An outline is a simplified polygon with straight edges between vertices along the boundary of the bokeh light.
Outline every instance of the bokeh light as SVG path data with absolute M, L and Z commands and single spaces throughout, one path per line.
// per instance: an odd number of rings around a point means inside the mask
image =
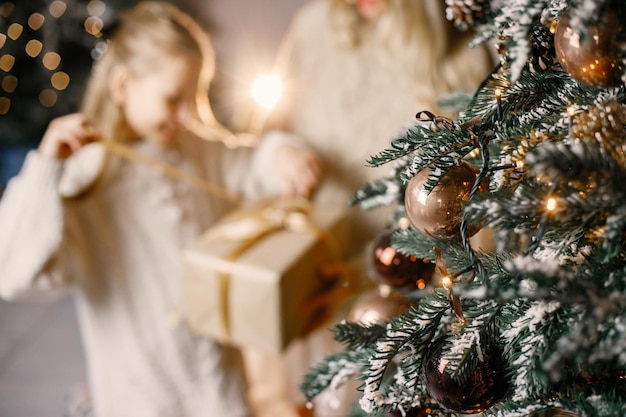
M 48 108 L 52 107 L 56 104 L 57 98 L 57 94 L 54 90 L 50 89 L 44 89 L 39 95 L 39 101 L 41 105 Z
M 60 71 L 55 73 L 51 76 L 51 83 L 54 88 L 58 90 L 62 90 L 66 89 L 69 84 L 70 80 L 70 78 L 68 74 L 64 72 Z
M 268 74 L 257 77 L 252 86 L 252 96 L 258 104 L 264 108 L 269 109 L 275 106 L 282 94 L 282 81 L 279 76 Z
M 18 23 L 13 23 L 8 27 L 7 31 L 7 35 L 10 39 L 15 40 L 16 40 L 20 37 L 23 32 L 23 28 L 24 29 L 22 25 Z
M 31 29 L 36 31 L 40 29 L 43 26 L 45 19 L 44 15 L 40 13 L 34 13 L 32 14 L 31 14 L 28 20 L 28 25 Z
M 60 17 L 66 12 L 67 6 L 63 1 L 59 0 L 55 0 L 50 4 L 49 11 L 52 16 L 56 18 Z
M 12 75 L 6 75 L 2 80 L 2 89 L 8 93 L 10 93 L 14 92 L 17 87 L 18 83 L 18 78 Z
M 42 42 L 38 40 L 34 39 L 32 39 L 26 44 L 25 49 L 26 53 L 31 57 L 36 57 L 41 53 L 43 46 Z
M 0 57 L 0 69 L 6 72 L 8 72 L 12 69 L 14 64 L 15 64 L 15 57 L 10 54 L 6 54 Z
M 55 70 L 59 65 L 61 61 L 61 58 L 59 54 L 55 52 L 47 52 L 44 56 L 42 60 L 44 67 L 50 70 Z

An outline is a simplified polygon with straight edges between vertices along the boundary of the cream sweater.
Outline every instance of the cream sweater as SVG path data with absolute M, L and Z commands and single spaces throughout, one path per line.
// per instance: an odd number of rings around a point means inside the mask
M 48 159 L 33 151 L 28 155 L 20 174 L 10 182 L 0 204 L 0 297 L 10 300 L 30 300 L 66 289 L 71 283 L 76 290 L 77 309 L 87 360 L 90 386 L 94 397 L 96 417 L 240 417 L 248 415 L 237 357 L 212 340 L 194 335 L 184 322 L 173 320 L 182 302 L 183 278 L 179 252 L 231 207 L 223 201 L 187 184 L 171 179 L 152 167 L 116 158 L 116 170 L 107 171 L 85 194 L 64 199 L 59 191 L 61 181 L 80 182 L 80 176 L 93 172 L 103 150 L 102 145 L 92 145 L 71 159 L 79 169 L 65 169 L 69 162 Z M 229 151 L 220 144 L 187 138 L 175 149 L 164 150 L 142 141 L 135 150 L 211 181 L 250 195 L 261 192 L 276 192 L 278 188 L 272 154 L 280 140 L 268 140 L 253 153 L 248 150 Z
M 316 149 L 322 157 L 327 173 L 315 199 L 322 204 L 348 207 L 349 200 L 361 186 L 370 181 L 387 176 L 392 166 L 372 168 L 365 165 L 369 157 L 390 147 L 391 140 L 405 128 L 414 123 L 416 113 L 423 110 L 439 113 L 436 102 L 445 91 L 437 91 L 429 80 L 445 71 L 454 71 L 458 87 L 474 91 L 492 68 L 493 62 L 487 50 L 483 48 L 458 47 L 447 65 L 432 63 L 422 65 L 421 70 L 404 66 L 407 60 L 387 54 L 385 40 L 376 32 L 371 33 L 357 48 L 350 49 L 340 46 L 329 18 L 329 0 L 313 0 L 305 5 L 296 15 L 285 39 L 285 69 L 289 99 L 282 111 L 285 128 L 299 136 Z M 366 212 L 358 207 L 352 207 L 351 214 L 353 235 L 352 244 L 353 254 L 389 227 L 390 208 L 379 208 Z M 418 50 L 427 46 L 416 44 L 406 47 Z M 419 70 L 423 79 L 417 79 Z
M 392 166 L 372 168 L 365 164 L 370 156 L 388 148 L 392 139 L 415 121 L 416 113 L 425 109 L 437 113 L 436 102 L 442 93 L 428 82 L 439 73 L 441 66 L 434 63 L 422 66 L 424 79 L 417 79 L 417 69 L 402 65 L 407 60 L 385 54 L 385 40 L 377 33 L 372 33 L 355 49 L 340 48 L 329 18 L 330 0 L 311 0 L 297 12 L 284 41 L 281 67 L 285 74 L 287 98 L 275 113 L 283 128 L 293 133 L 315 148 L 324 161 L 325 177 L 315 196 L 316 202 L 323 206 L 340 206 L 349 210 L 351 237 L 347 251 L 360 278 L 366 281 L 370 266 L 369 244 L 378 235 L 388 230 L 394 204 L 364 212 L 360 207 L 349 207 L 349 201 L 359 188 L 368 182 L 389 175 Z M 276 393 L 273 402 L 290 398 L 303 402 L 302 394 L 297 391 L 303 375 L 309 368 L 337 349 L 329 329 L 334 323 L 329 322 L 305 339 L 292 344 L 283 363 L 275 358 L 265 358 L 266 366 L 253 354 L 246 352 L 247 359 L 253 362 L 251 380 L 266 389 L 271 388 L 269 374 L 279 372 L 286 376 L 284 392 Z M 461 47 L 451 59 L 453 63 L 446 66 L 446 70 L 453 70 L 458 76 L 460 88 L 475 89 L 492 68 L 492 60 L 487 50 Z M 315 417 L 337 417 L 347 415 L 355 399 L 354 393 L 333 392 L 328 390 L 314 400 Z M 426 45 L 410 45 L 418 50 Z

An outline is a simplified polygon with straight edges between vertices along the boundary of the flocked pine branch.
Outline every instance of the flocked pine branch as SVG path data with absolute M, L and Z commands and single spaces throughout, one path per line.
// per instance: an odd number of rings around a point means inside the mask
M 389 411 L 428 407 L 433 415 L 458 415 L 433 399 L 423 367 L 435 340 L 447 339 L 442 356 L 451 379 L 462 385 L 473 377 L 490 345 L 501 349 L 509 388 L 496 404 L 481 411 L 488 417 L 529 417 L 535 412 L 563 408 L 585 417 L 621 417 L 626 405 L 626 239 L 626 160 L 623 139 L 626 133 L 626 88 L 622 86 L 592 86 L 577 80 L 549 56 L 539 66 L 531 64 L 538 52 L 529 40 L 543 26 L 542 34 L 553 33 L 556 21 L 567 13 L 573 25 L 602 26 L 599 11 L 625 6 L 612 0 L 515 0 L 498 3 L 478 21 L 476 43 L 498 36 L 503 47 L 500 67 L 487 78 L 458 117 L 453 120 L 422 112 L 415 124 L 393 139 L 389 148 L 369 158 L 369 165 L 396 164 L 390 177 L 362 186 L 352 202 L 368 209 L 387 204 L 401 205 L 408 180 L 427 167 L 433 169 L 424 190 L 429 193 L 456 163 L 471 161 L 490 182 L 485 192 L 474 193 L 464 206 L 463 223 L 497 230 L 498 250 L 492 253 L 472 248 L 468 239 L 436 240 L 411 227 L 394 232 L 391 245 L 401 253 L 433 260 L 440 249 L 442 261 L 428 291 L 405 292 L 415 303 L 407 312 L 380 325 L 366 326 L 343 322 L 336 329 L 337 338 L 348 347 L 309 373 L 305 391 L 310 399 L 321 390 L 341 383 L 349 373 L 362 382 L 360 406 L 365 414 L 380 416 Z M 618 45 L 613 57 L 618 64 L 626 54 L 626 30 L 616 34 Z

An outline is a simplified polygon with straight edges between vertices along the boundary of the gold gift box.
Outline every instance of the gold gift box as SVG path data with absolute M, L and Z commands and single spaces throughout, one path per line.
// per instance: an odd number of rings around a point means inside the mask
M 225 217 L 201 236 L 194 246 L 183 253 L 186 283 L 183 314 L 193 330 L 200 334 L 210 336 L 226 344 L 243 347 L 253 347 L 269 353 L 280 353 L 293 340 L 309 332 L 315 320 L 314 301 L 329 290 L 329 280 L 320 273 L 322 269 L 337 264 L 343 256 L 341 249 L 346 246 L 348 235 L 347 210 L 321 207 L 297 200 L 278 199 L 240 208 Z M 346 284 L 335 280 L 332 289 Z M 330 297 L 331 302 L 338 302 L 340 297 Z M 333 306 L 324 306 L 325 312 Z

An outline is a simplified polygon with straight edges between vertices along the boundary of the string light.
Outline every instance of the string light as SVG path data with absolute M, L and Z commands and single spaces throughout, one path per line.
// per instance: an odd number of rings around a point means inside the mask
M 45 20 L 45 16 L 40 13 L 34 13 L 29 16 L 28 23 L 28 25 L 31 29 L 36 31 L 40 29 L 43 25 Z
M 441 279 L 441 283 L 444 288 L 449 288 L 451 287 L 453 282 L 451 278 L 448 276 L 443 276 Z
M 14 56 L 9 54 L 6 54 L 0 57 L 0 69 L 6 72 L 10 71 L 14 65 L 15 61 L 15 57 Z
M 546 205 L 547 210 L 549 211 L 553 211 L 555 210 L 557 206 L 557 202 L 555 198 L 551 197 L 549 198 L 548 199 Z
M 11 102 L 7 97 L 0 97 L 0 115 L 4 115 L 7 114 L 10 108 Z
M 273 107 L 276 105 L 282 94 L 282 81 L 277 75 L 265 74 L 256 78 L 252 86 L 252 95 L 256 102 L 264 108 L 268 109 Z
M 8 93 L 13 93 L 17 87 L 18 81 L 17 77 L 16 77 L 12 75 L 6 75 L 2 80 L 2 89 Z
M 21 24 L 17 23 L 13 23 L 8 27 L 7 31 L 7 35 L 10 39 L 15 40 L 16 40 L 20 37 L 23 32 L 23 27 Z
M 41 41 L 35 39 L 31 39 L 25 46 L 25 50 L 28 55 L 33 58 L 37 57 L 41 52 L 43 48 L 43 45 Z
M 248 131 L 254 134 L 258 134 L 263 131 L 265 125 L 271 111 L 278 102 L 282 94 L 283 87 L 281 78 L 276 75 L 269 74 L 265 74 L 257 77 L 252 84 L 251 93 L 253 98 L 258 105 L 252 114 L 251 120 L 249 124 Z
M 496 88 L 494 92 L 497 102 L 497 113 L 498 119 L 501 119 L 502 114 L 502 110 L 501 101 L 502 91 L 500 88 Z
M 66 12 L 67 6 L 63 1 L 59 0 L 55 0 L 55 1 L 51 3 L 49 7 L 49 11 L 52 16 L 56 18 L 60 17 Z
M 49 70 L 55 70 L 59 65 L 61 61 L 61 58 L 59 54 L 55 52 L 49 52 L 44 55 L 42 62 L 45 68 Z

